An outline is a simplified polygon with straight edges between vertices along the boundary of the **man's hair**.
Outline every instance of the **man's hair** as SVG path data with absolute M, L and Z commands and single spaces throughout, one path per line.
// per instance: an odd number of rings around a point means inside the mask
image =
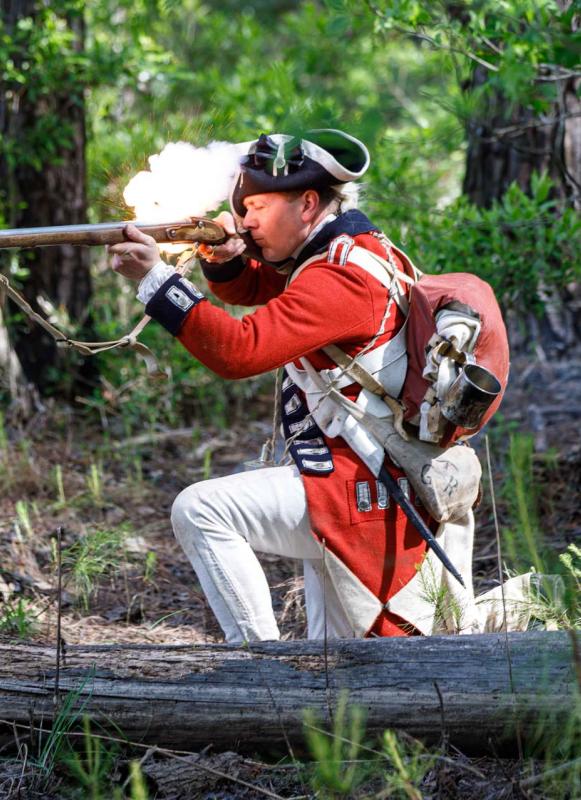
M 321 207 L 329 209 L 329 212 L 336 213 L 343 213 L 347 211 L 358 207 L 359 194 L 361 188 L 360 184 L 353 182 L 327 187 L 320 189 L 312 189 L 319 195 Z M 301 196 L 308 188 L 282 193 L 291 201 Z

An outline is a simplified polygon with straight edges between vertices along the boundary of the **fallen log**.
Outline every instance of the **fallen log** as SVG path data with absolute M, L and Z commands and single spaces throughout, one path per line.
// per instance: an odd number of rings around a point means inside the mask
M 345 640 L 329 641 L 326 652 L 322 642 L 306 641 L 255 643 L 242 647 L 224 645 L 178 646 L 126 645 L 69 646 L 61 660 L 57 686 L 55 647 L 32 644 L 0 643 L 0 741 L 12 739 L 16 725 L 49 727 L 66 698 L 72 713 L 89 715 L 94 727 L 121 730 L 130 740 L 189 750 L 209 745 L 246 750 L 303 742 L 304 709 L 315 709 L 323 725 L 327 724 L 343 689 L 349 693 L 349 702 L 365 708 L 368 735 L 393 727 L 430 742 L 439 740 L 443 731 L 462 748 L 482 751 L 492 742 L 497 748 L 513 741 L 517 725 L 524 740 L 534 738 L 542 726 L 544 736 L 562 729 L 575 703 L 575 667 L 571 635 L 566 632 L 537 632 L 400 639 Z

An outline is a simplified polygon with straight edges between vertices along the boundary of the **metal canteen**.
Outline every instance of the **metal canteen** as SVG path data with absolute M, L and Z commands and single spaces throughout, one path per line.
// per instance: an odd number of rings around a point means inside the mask
M 501 384 L 491 371 L 478 364 L 466 364 L 448 391 L 445 398 L 442 402 L 441 412 L 444 417 L 455 425 L 468 429 L 473 429 L 478 427 L 486 412 L 501 390 Z

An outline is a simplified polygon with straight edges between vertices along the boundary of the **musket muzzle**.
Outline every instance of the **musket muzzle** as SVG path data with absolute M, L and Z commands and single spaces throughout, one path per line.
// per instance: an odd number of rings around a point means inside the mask
M 181 244 L 194 243 L 221 244 L 227 238 L 224 229 L 217 223 L 209 219 L 193 217 L 183 221 L 164 223 L 144 223 L 137 221 L 33 228 L 0 230 L 0 249 L 11 248 L 29 248 L 41 246 L 70 245 L 86 245 L 95 246 L 121 243 L 129 240 L 124 232 L 126 224 L 133 224 L 143 232 L 151 236 L 159 243 L 174 243 Z
M 468 429 L 473 429 L 478 427 L 486 412 L 501 390 L 501 384 L 491 371 L 480 365 L 474 364 L 466 364 L 448 391 L 442 405 L 442 413 L 444 417 L 457 426 Z

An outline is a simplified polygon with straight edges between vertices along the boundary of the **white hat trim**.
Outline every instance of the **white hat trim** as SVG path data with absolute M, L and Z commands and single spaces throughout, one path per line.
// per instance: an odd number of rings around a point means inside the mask
M 312 133 L 334 132 L 355 143 L 364 151 L 366 160 L 364 166 L 357 172 L 348 170 L 334 158 L 324 149 L 306 139 L 301 139 L 301 145 L 305 154 L 314 161 L 322 166 L 340 182 L 346 182 L 358 179 L 366 172 L 370 162 L 370 155 L 364 144 L 356 138 L 336 129 L 315 129 Z M 292 140 L 297 137 L 285 134 L 272 134 L 268 137 L 276 144 Z M 244 147 L 249 144 L 248 154 L 255 152 L 257 141 L 238 145 Z

